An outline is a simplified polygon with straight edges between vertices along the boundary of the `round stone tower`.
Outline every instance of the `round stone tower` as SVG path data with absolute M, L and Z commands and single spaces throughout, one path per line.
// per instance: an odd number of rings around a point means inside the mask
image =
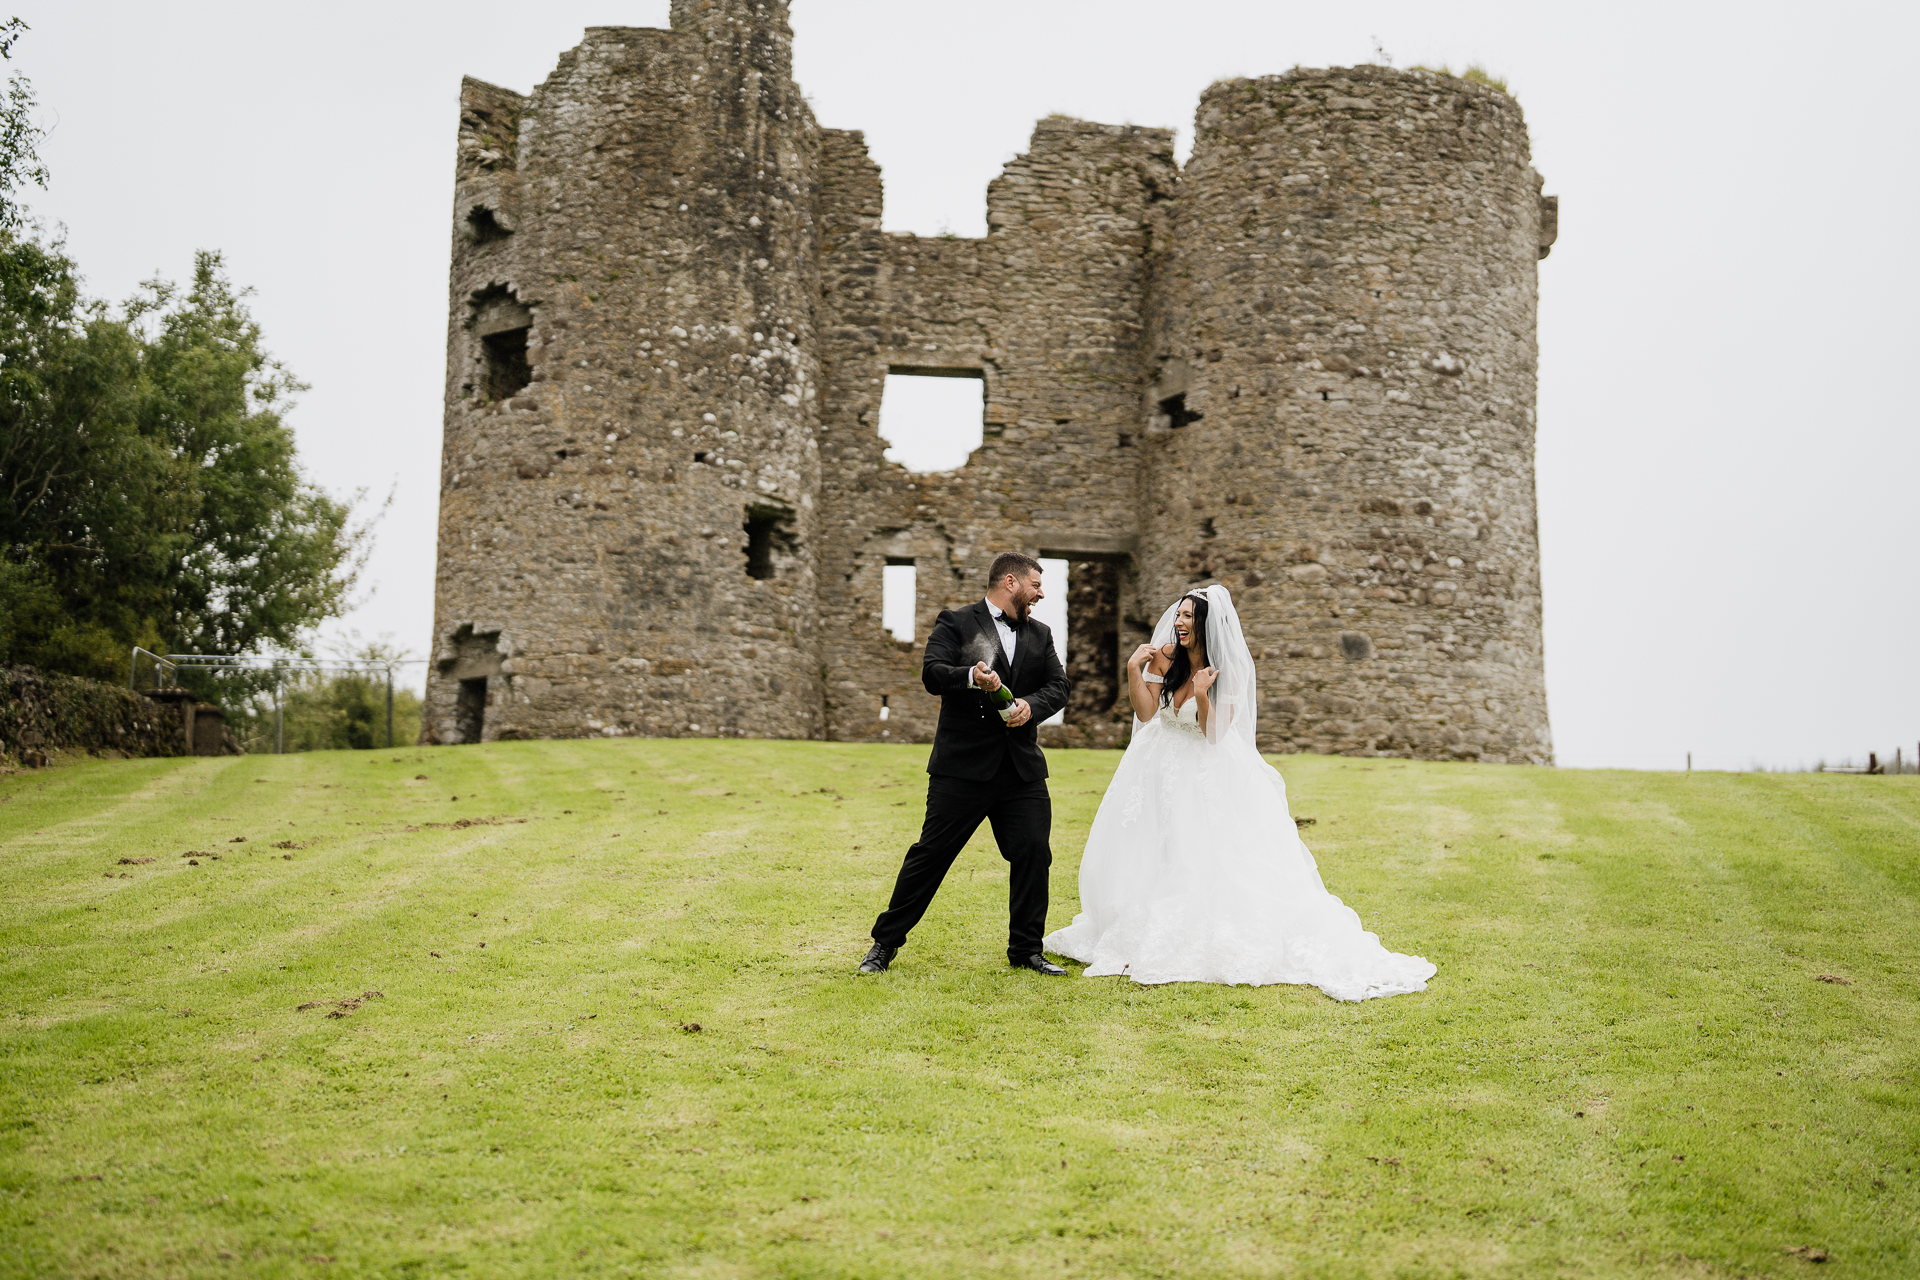
M 457 175 L 435 633 L 423 737 L 440 742 L 598 735 L 819 737 L 823 731 L 820 669 L 813 638 L 817 359 L 811 329 L 819 273 L 811 194 L 819 148 L 816 123 L 790 75 L 791 41 L 784 0 L 673 0 L 673 29 L 593 28 L 529 97 L 470 80 L 464 85 Z
M 1167 251 L 1156 264 L 1148 447 L 1142 460 L 1141 589 L 1146 600 L 1169 600 L 1190 585 L 1217 579 L 1232 588 L 1258 663 L 1264 749 L 1550 763 L 1534 489 L 1536 264 L 1552 241 L 1557 215 L 1532 168 L 1521 110 L 1505 92 L 1445 75 L 1361 67 L 1219 82 L 1204 94 Z

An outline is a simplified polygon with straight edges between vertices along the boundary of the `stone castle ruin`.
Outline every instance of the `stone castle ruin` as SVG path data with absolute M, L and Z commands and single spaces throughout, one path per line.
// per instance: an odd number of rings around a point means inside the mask
M 885 566 L 915 565 L 917 635 L 940 609 L 977 600 L 996 551 L 1065 558 L 1072 700 L 1054 741 L 1112 744 L 1125 732 L 1122 661 L 1181 590 L 1217 579 L 1232 588 L 1259 666 L 1264 749 L 1549 763 L 1534 488 L 1537 264 L 1555 238 L 1557 209 L 1532 167 L 1520 108 L 1503 92 L 1448 76 L 1370 66 L 1221 81 L 1202 95 L 1190 162 L 1176 165 L 1170 131 L 1049 117 L 987 191 L 989 234 L 979 239 L 883 232 L 881 175 L 859 132 L 820 128 L 792 78 L 784 0 L 674 0 L 671 30 L 594 27 L 529 97 L 469 79 L 462 84 L 434 641 L 424 737 L 440 742 L 597 735 L 798 737 L 847 741 L 929 741 L 938 706 L 920 687 L 918 646 L 896 642 L 880 622 Z M 984 385 L 983 443 L 958 470 L 917 475 L 886 459 L 876 422 L 889 373 L 979 379 Z

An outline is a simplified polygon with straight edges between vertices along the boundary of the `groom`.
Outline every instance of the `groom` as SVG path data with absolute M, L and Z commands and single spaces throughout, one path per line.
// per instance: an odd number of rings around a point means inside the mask
M 873 945 L 859 966 L 860 973 L 884 972 L 929 906 L 951 864 L 984 819 L 990 822 L 1002 857 L 1010 864 L 1009 964 L 1055 977 L 1067 972 L 1046 960 L 1041 946 L 1048 903 L 1051 810 L 1045 759 L 1037 743 L 1037 725 L 1064 707 L 1070 687 L 1047 627 L 1029 615 L 1042 596 L 1040 563 L 1021 553 L 1002 553 L 991 563 L 986 599 L 967 607 L 940 613 L 923 658 L 923 685 L 943 702 L 927 771 L 931 775 L 923 831 L 906 855 L 889 904 L 872 928 Z M 996 706 L 996 693 L 1004 686 L 1014 697 L 1005 720 Z

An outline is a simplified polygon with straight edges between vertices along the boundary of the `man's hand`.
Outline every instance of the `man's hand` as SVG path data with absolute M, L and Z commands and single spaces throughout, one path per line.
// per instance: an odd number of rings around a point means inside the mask
M 1006 720 L 1008 728 L 1016 728 L 1026 723 L 1031 717 L 1031 708 L 1025 699 L 1015 699 Z
M 1002 683 L 1001 679 L 986 662 L 980 662 L 975 664 L 972 670 L 974 687 L 987 692 L 998 691 Z

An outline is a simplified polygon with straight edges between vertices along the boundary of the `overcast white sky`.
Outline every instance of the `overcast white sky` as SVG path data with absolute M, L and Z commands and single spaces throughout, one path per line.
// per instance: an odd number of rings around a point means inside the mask
M 1541 269 L 1540 500 L 1551 712 L 1561 764 L 1645 767 L 1786 765 L 1894 749 L 1920 740 L 1920 601 L 1912 541 L 1920 440 L 1914 396 L 1916 139 L 1912 65 L 1920 8 L 1910 3 L 1298 3 L 1267 0 L 798 1 L 795 10 L 797 76 L 826 126 L 864 128 L 886 178 L 889 229 L 983 234 L 985 185 L 1047 112 L 1180 128 L 1183 157 L 1198 93 L 1216 77 L 1375 61 L 1375 36 L 1396 63 L 1480 62 L 1506 78 L 1530 120 L 1536 165 L 1562 200 L 1561 241 Z M 276 353 L 313 387 L 293 416 L 308 471 L 333 491 L 397 492 L 372 568 L 372 595 L 347 625 L 425 651 L 429 639 L 452 165 L 460 75 L 528 91 L 590 24 L 666 25 L 666 1 L 273 4 L 15 0 L 33 30 L 15 52 L 56 131 L 43 149 L 54 183 L 30 198 L 38 214 L 63 224 L 93 294 L 119 299 L 155 272 L 184 278 L 196 247 L 224 250 Z

